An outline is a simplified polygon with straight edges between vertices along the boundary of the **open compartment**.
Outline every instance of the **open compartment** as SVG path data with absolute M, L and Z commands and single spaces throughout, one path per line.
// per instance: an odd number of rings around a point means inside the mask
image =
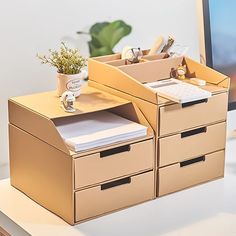
M 90 58 L 88 63 L 89 69 L 89 80 L 109 87 L 153 103 L 158 104 L 164 101 L 160 100 L 158 94 L 154 91 L 144 86 L 143 83 L 152 82 L 159 80 L 170 78 L 171 70 L 176 68 L 180 65 L 186 65 L 187 69 L 186 77 L 189 78 L 196 77 L 204 80 L 208 83 L 203 89 L 209 90 L 213 93 L 225 92 L 228 91 L 229 85 L 229 78 L 226 76 L 186 57 L 173 57 L 165 58 L 165 54 L 150 56 L 147 55 L 143 57 L 146 62 L 128 65 L 124 65 L 124 60 L 110 62 L 108 61 L 113 58 L 118 58 L 120 54 L 116 54 L 116 56 L 105 56 L 108 60 L 104 63 L 104 57 Z
M 77 117 L 81 117 L 87 114 L 94 115 L 96 118 L 96 112 L 101 112 L 106 111 L 147 127 L 147 136 L 141 138 L 153 137 L 153 132 L 147 120 L 136 106 L 136 105 L 128 101 L 90 87 L 85 87 L 80 96 L 75 103 L 76 113 L 66 113 L 60 106 L 59 98 L 52 92 L 33 95 L 15 98 L 9 100 L 9 119 L 10 123 L 49 143 L 51 145 L 68 154 L 79 156 L 79 153 L 69 149 L 60 133 L 56 127 L 58 123 L 69 123 L 72 121 L 76 121 Z M 19 117 L 24 117 L 24 120 L 23 120 Z M 135 138 L 131 138 L 130 140 L 135 140 Z M 41 102 L 42 106 L 38 106 Z M 129 139 L 125 140 L 129 142 Z M 99 149 L 100 147 L 93 149 Z M 89 152 L 90 150 L 85 150 Z
M 136 65 L 141 63 L 153 61 L 158 60 L 165 59 L 169 57 L 168 54 L 164 53 L 159 53 L 161 54 L 151 55 L 146 55 L 142 56 L 142 59 L 138 62 L 140 63 L 135 63 Z M 114 60 L 105 62 L 105 64 L 116 67 L 121 68 L 123 68 L 123 66 L 131 66 L 135 64 L 132 64 L 125 59 L 116 59 Z
M 99 58 L 89 58 L 89 84 L 94 87 L 134 102 L 139 108 L 145 116 L 158 137 L 177 133 L 185 129 L 189 129 L 214 122 L 221 122 L 226 120 L 228 93 L 230 78 L 187 57 L 173 57 L 166 58 L 162 55 L 147 56 L 145 57 L 153 60 L 131 65 L 113 66 L 99 61 Z M 200 87 L 212 93 L 211 98 L 185 104 L 179 104 L 162 97 L 158 95 L 158 93 L 144 85 L 144 83 L 170 78 L 170 73 L 173 68 L 177 68 L 181 64 L 187 66 L 186 82 L 189 82 L 188 78 L 196 77 L 207 81 L 206 85 Z M 211 112 L 209 113 L 209 108 Z

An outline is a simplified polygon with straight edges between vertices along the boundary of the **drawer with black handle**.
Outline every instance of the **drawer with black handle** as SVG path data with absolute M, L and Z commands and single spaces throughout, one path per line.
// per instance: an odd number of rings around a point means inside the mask
M 212 125 L 195 128 L 170 136 L 159 139 L 159 167 L 165 166 L 198 156 L 224 149 L 226 140 L 226 124 L 227 123 L 223 122 Z
M 154 199 L 155 195 L 154 188 L 154 170 L 140 174 L 119 179 L 114 181 L 110 181 L 100 185 L 86 189 L 75 192 L 75 221 L 77 222 L 82 221 L 101 215 L 131 206 L 143 202 Z
M 75 171 L 74 173 L 75 177 L 75 189 L 93 185 L 106 181 L 137 173 L 143 172 L 144 171 L 154 169 L 155 151 L 154 139 L 150 139 L 139 142 L 122 145 L 114 148 L 109 148 L 103 151 L 75 159 L 74 167 Z
M 214 95 L 208 99 L 203 99 L 196 101 L 183 104 L 179 104 L 167 105 L 160 108 L 159 112 L 160 122 L 159 133 L 159 137 L 165 136 L 169 134 L 173 134 L 181 131 L 204 125 L 209 125 L 207 124 L 215 123 L 226 120 L 228 104 L 228 93 L 221 93 Z
M 221 150 L 216 152 L 205 155 L 199 156 L 174 164 L 165 167 L 159 168 L 158 174 L 159 178 L 159 188 L 158 195 L 161 196 L 174 192 L 208 181 L 219 178 L 224 176 L 224 169 L 225 151 Z

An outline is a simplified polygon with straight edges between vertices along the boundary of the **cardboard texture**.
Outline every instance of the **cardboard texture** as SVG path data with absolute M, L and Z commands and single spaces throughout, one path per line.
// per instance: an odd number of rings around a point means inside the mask
M 135 104 L 128 101 L 91 87 L 84 87 L 81 97 L 76 100 L 76 113 L 66 113 L 60 106 L 59 99 L 54 92 L 49 92 L 14 98 L 9 100 L 9 137 L 10 159 L 10 168 L 11 184 L 44 207 L 53 212 L 71 224 L 79 223 L 80 220 L 87 220 L 87 217 L 77 217 L 78 214 L 84 215 L 85 213 L 81 206 L 80 201 L 77 197 L 82 189 L 89 195 L 91 194 L 90 198 L 95 199 L 100 196 L 100 192 L 94 193 L 93 189 L 114 181 L 120 182 L 124 178 L 134 179 L 129 185 L 130 187 L 123 203 L 114 203 L 115 208 L 107 207 L 97 204 L 98 209 L 94 208 L 94 214 L 90 212 L 89 217 L 95 217 L 99 214 L 103 214 L 148 200 L 155 198 L 154 174 L 150 174 L 154 178 L 146 178 L 144 173 L 154 173 L 153 169 L 156 164 L 155 157 L 155 143 L 152 130 L 146 119 Z M 107 110 L 123 117 L 144 125 L 148 127 L 148 135 L 145 137 L 129 140 L 77 153 L 70 151 L 59 134 L 56 129 L 57 122 L 63 119 L 70 121 L 70 117 L 75 117 L 87 113 L 93 113 L 96 117 L 96 111 Z M 119 190 L 114 198 L 124 198 L 122 189 L 115 185 L 108 190 L 103 192 L 104 199 L 116 186 Z M 136 193 L 132 186 L 140 185 L 140 190 L 144 186 L 147 193 L 141 192 L 135 197 Z M 94 202 L 89 203 L 87 200 L 87 204 L 94 204 Z M 102 155 L 106 151 L 106 156 Z
M 215 153 L 208 154 L 202 157 L 193 158 L 197 161 L 192 163 L 191 162 L 187 163 L 181 167 L 181 163 L 177 163 L 169 166 L 160 168 L 159 171 L 159 196 L 162 196 L 194 185 L 211 180 L 225 176 L 224 175 L 224 158 L 225 154 L 223 149 L 222 151 L 214 152 Z
M 9 126 L 10 164 L 10 173 L 11 185 L 15 187 L 40 204 L 60 216 L 68 222 L 70 223 L 74 222 L 73 211 L 74 207 L 73 194 L 73 163 L 70 157 L 61 151 L 51 146 L 28 133 L 12 125 Z
M 205 125 L 219 121 L 225 121 L 227 114 L 228 94 L 222 93 L 213 96 L 209 98 L 207 102 L 201 102 L 201 103 L 186 107 L 182 107 L 181 104 L 176 104 L 165 106 L 160 107 L 159 114 L 160 119 L 159 132 L 159 137 L 175 133 L 184 130 L 199 126 L 200 125 Z
M 149 200 L 153 199 L 154 191 L 154 171 L 150 171 L 142 174 L 129 177 L 123 179 L 123 182 L 117 182 L 115 187 L 103 185 L 75 192 L 76 212 L 76 221 L 87 219 L 96 215 L 99 215 L 135 204 Z
M 110 56 L 105 56 L 101 62 L 100 58 L 90 58 L 88 62 L 89 70 L 89 80 L 99 83 L 118 90 L 127 93 L 131 95 L 156 104 L 160 104 L 159 98 L 157 93 L 146 87 L 141 83 L 149 82 L 153 82 L 158 80 L 165 79 L 170 77 L 170 73 L 172 68 L 177 68 L 181 64 L 187 65 L 187 72 L 186 77 L 197 77 L 206 80 L 207 84 L 214 85 L 217 87 L 221 87 L 224 91 L 228 91 L 230 79 L 226 76 L 209 68 L 198 63 L 190 59 L 185 57 L 165 58 L 153 60 L 153 59 L 143 62 L 135 64 L 127 65 L 115 66 L 109 64 Z M 116 56 L 118 57 L 118 53 Z
M 159 163 L 160 167 L 183 161 L 198 155 L 202 155 L 213 152 L 217 150 L 221 150 L 225 148 L 226 136 L 226 124 L 227 123 L 223 122 L 212 125 L 200 127 L 195 129 L 183 132 L 179 134 L 174 135 L 162 138 L 159 139 L 159 158 L 160 156 Z
M 75 164 L 75 189 L 80 188 L 84 186 L 87 186 L 106 181 L 106 180 L 128 175 L 131 173 L 136 173 L 142 170 L 149 170 L 154 168 L 153 164 L 154 150 L 154 144 L 152 139 L 145 141 L 123 146 L 125 151 L 118 152 L 118 153 L 111 156 L 106 156 L 102 158 L 101 157 L 100 153 L 97 153 L 79 158 L 76 159 Z M 110 168 L 114 166 L 117 168 Z
M 71 224 L 82 222 L 133 205 L 186 188 L 224 176 L 224 157 L 229 81 L 228 77 L 185 57 L 167 58 L 165 54 L 148 56 L 148 50 L 144 50 L 144 58 L 137 64 L 128 64 L 121 58 L 121 54 L 116 54 L 89 59 L 89 86 L 83 88 L 81 96 L 77 99 L 75 105 L 76 113 L 65 113 L 60 107 L 60 102 L 55 92 L 48 92 L 9 99 L 9 124 L 11 181 L 12 185 L 46 208 L 58 215 Z M 70 117 L 96 112 L 106 110 L 148 127 L 148 136 L 130 140 L 77 153 L 70 151 L 55 127 L 63 120 L 70 122 Z M 206 80 L 207 84 L 203 88 L 212 92 L 213 96 L 207 100 L 196 102 L 188 106 L 182 106 L 162 97 L 143 85 L 143 83 L 169 78 L 171 69 L 181 64 L 187 65 L 187 78 L 196 77 Z
M 228 94 L 230 78 L 189 58 L 185 57 L 166 58 L 165 55 L 144 56 L 144 60 L 139 63 L 130 65 L 125 65 L 125 61 L 120 59 L 119 53 L 111 61 L 111 56 L 93 58 L 89 59 L 89 84 L 92 86 L 133 102 L 137 105 L 144 115 L 153 129 L 156 136 L 157 172 L 161 175 L 166 170 L 176 167 L 178 163 L 193 158 L 225 149 L 226 127 L 225 122 L 227 118 Z M 188 78 L 196 77 L 207 82 L 202 88 L 211 92 L 213 96 L 209 99 L 196 102 L 187 106 L 183 106 L 160 96 L 155 92 L 143 85 L 146 82 L 152 82 L 163 79 L 170 78 L 171 69 L 178 67 L 180 65 L 186 65 L 187 69 L 186 78 L 185 82 L 189 82 Z M 202 175 L 200 179 L 196 172 L 192 173 L 186 171 L 185 179 L 192 178 L 196 178 L 196 181 L 189 181 L 187 185 L 182 178 L 179 178 L 179 184 L 169 181 L 167 185 L 172 191 L 160 190 L 161 195 L 179 190 L 185 187 L 189 187 L 199 183 L 207 181 L 216 177 L 213 166 L 215 162 L 213 161 L 209 163 L 208 171 L 212 173 L 208 175 Z M 159 188 L 164 188 L 163 184 L 168 175 L 173 179 L 178 179 L 178 174 L 183 172 L 171 171 L 162 177 Z M 224 161 L 218 162 L 213 154 L 213 159 L 216 161 L 220 170 L 224 170 Z M 199 169 L 204 167 L 204 165 L 199 165 Z M 157 175 L 157 186 L 159 181 Z M 187 176 L 192 174 L 193 177 Z M 208 164 L 208 161 L 203 162 Z M 217 175 L 219 177 L 224 175 Z

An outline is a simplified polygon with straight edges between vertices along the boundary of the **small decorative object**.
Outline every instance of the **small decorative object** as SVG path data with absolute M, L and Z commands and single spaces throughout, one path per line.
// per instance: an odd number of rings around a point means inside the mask
M 76 99 L 75 100 L 75 96 L 73 92 L 69 91 L 65 91 L 60 98 L 60 100 L 62 104 L 63 105 L 61 105 L 64 110 L 65 111 L 71 113 L 75 112 L 75 108 L 73 106 Z
M 88 32 L 86 32 L 78 31 L 77 34 L 87 34 L 91 36 L 91 40 L 88 43 L 90 54 L 91 57 L 107 55 L 112 54 L 114 53 L 113 49 L 118 42 L 124 37 L 130 34 L 132 29 L 132 27 L 121 20 L 115 20 L 117 21 L 110 22 L 106 22 L 96 23 L 92 25 Z
M 186 65 L 179 65 L 176 69 L 172 68 L 171 71 L 171 77 L 182 80 L 186 79 L 185 75 L 186 75 L 187 70 Z
M 132 64 L 139 63 L 143 55 L 142 50 L 139 48 L 132 48 L 127 46 L 123 49 L 122 54 L 122 59 L 126 59 L 126 65 L 128 61 L 130 63 Z
M 87 76 L 87 71 L 82 69 L 86 66 L 86 59 L 80 55 L 78 49 L 69 49 L 63 41 L 62 43 L 59 51 L 56 51 L 49 49 L 49 56 L 43 55 L 44 56 L 37 55 L 37 56 L 41 61 L 42 64 L 48 64 L 52 66 L 57 68 L 58 76 L 57 75 L 58 81 L 57 92 L 60 97 L 64 92 L 68 90 L 74 93 L 75 97 L 77 97 L 80 95 L 80 91 L 82 84 L 82 80 L 86 78 Z

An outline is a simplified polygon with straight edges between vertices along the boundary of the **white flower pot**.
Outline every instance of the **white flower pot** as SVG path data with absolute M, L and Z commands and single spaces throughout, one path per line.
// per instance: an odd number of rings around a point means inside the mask
M 66 91 L 70 91 L 74 93 L 76 98 L 77 97 L 80 95 L 80 92 L 82 84 L 83 78 L 84 80 L 87 76 L 87 71 L 85 70 L 81 70 L 81 72 L 77 74 L 73 74 L 67 75 L 69 74 L 64 74 L 58 73 L 57 80 L 58 80 L 57 89 L 58 96 L 60 96 Z

